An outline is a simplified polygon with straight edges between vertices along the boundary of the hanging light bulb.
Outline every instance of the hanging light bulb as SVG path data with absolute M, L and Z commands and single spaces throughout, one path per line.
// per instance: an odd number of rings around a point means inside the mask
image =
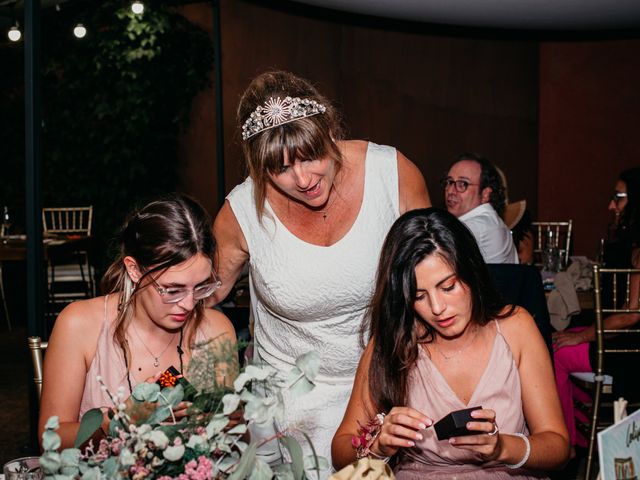
M 86 37 L 85 36 L 87 32 L 86 28 L 81 24 L 83 23 L 79 23 L 74 27 L 73 32 L 74 36 L 75 36 L 80 39 L 84 37 Z
M 131 9 L 134 14 L 142 14 L 144 10 L 144 5 L 141 1 L 137 0 L 131 4 Z
M 13 42 L 18 42 L 21 38 L 22 34 L 18 27 L 14 25 L 10 29 L 7 34 L 8 38 Z

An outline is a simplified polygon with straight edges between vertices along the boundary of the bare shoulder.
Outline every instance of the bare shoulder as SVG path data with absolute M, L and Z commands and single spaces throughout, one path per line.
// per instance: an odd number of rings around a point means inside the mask
M 514 355 L 519 354 L 525 349 L 531 346 L 541 344 L 544 346 L 544 342 L 536 324 L 533 318 L 526 309 L 516 306 L 511 315 L 498 320 L 500 330 L 510 347 Z
M 245 238 L 235 214 L 228 200 L 226 200 L 218 213 L 214 221 L 213 230 L 217 243 L 225 246 L 230 244 L 237 248 L 240 248 L 243 252 L 247 252 L 248 250 Z
M 218 310 L 211 308 L 206 308 L 204 314 L 202 325 L 203 331 L 208 338 L 216 339 L 221 339 L 226 338 L 234 342 L 236 341 L 236 334 L 232 323 L 228 318 L 228 317 Z
M 54 332 L 62 330 L 66 333 L 91 334 L 91 332 L 100 330 L 105 316 L 105 296 L 101 296 L 92 299 L 75 301 L 64 308 L 57 318 L 54 327 Z M 108 304 L 117 302 L 117 298 L 109 298 L 106 300 Z
M 403 154 L 399 151 L 397 151 L 398 182 L 400 201 L 400 212 L 403 213 L 407 211 L 419 208 L 425 208 L 431 206 L 431 203 L 423 174 L 418 167 Z
M 337 142 L 337 144 L 343 157 L 344 166 L 355 173 L 360 174 L 363 170 L 369 142 L 361 140 L 345 140 Z
M 57 317 L 49 342 L 48 350 L 59 348 L 64 349 L 71 348 L 82 351 L 83 356 L 88 359 L 93 357 L 102 326 L 105 320 L 105 301 L 108 312 L 115 312 L 117 308 L 117 298 L 113 296 L 107 297 L 102 296 L 91 299 L 77 301 L 68 305 Z

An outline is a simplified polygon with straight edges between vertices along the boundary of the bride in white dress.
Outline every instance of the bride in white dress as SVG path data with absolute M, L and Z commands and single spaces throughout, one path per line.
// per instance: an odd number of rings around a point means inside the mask
M 249 262 L 251 307 L 256 357 L 284 373 L 289 371 L 299 355 L 314 350 L 321 356 L 321 368 L 314 391 L 291 402 L 285 397 L 284 421 L 276 428 L 296 436 L 305 450 L 310 451 L 300 432 L 309 434 L 317 453 L 330 461 L 331 440 L 344 413 L 361 351 L 359 334 L 372 292 L 379 252 L 388 229 L 398 216 L 408 210 L 431 205 L 423 176 L 415 165 L 394 148 L 356 140 L 344 140 L 338 114 L 331 105 L 310 83 L 287 72 L 267 72 L 255 78 L 242 96 L 238 110 L 238 121 L 242 128 L 243 148 L 250 176 L 229 194 L 215 221 L 214 233 L 218 243 L 218 272 L 223 284 L 216 298 L 221 301 L 232 287 L 245 263 Z

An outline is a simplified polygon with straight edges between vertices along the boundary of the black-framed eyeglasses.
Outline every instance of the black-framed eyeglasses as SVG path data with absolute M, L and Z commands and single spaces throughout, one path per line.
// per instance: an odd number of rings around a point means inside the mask
M 611 197 L 611 201 L 612 201 L 617 204 L 624 198 L 625 198 L 628 196 L 626 192 L 614 192 L 612 196 Z
M 167 287 L 167 288 L 160 286 L 154 278 L 150 277 L 151 278 L 155 288 L 161 297 L 162 302 L 166 304 L 174 304 L 180 302 L 190 294 L 192 294 L 194 301 L 198 301 L 203 300 L 211 296 L 215 291 L 221 287 L 222 283 L 220 280 L 200 285 L 192 289 L 181 287 Z
M 441 179 L 441 184 L 442 188 L 446 190 L 446 189 L 452 185 L 454 185 L 456 192 L 462 193 L 466 191 L 470 185 L 479 185 L 470 182 L 466 180 L 455 180 L 449 177 Z

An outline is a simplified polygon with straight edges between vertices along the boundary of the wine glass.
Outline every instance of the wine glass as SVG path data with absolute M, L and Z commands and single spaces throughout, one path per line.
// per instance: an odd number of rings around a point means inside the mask
M 11 219 L 8 206 L 4 206 L 3 208 L 2 221 L 1 227 L 0 236 L 4 237 L 9 235 L 9 230 L 11 226 Z

